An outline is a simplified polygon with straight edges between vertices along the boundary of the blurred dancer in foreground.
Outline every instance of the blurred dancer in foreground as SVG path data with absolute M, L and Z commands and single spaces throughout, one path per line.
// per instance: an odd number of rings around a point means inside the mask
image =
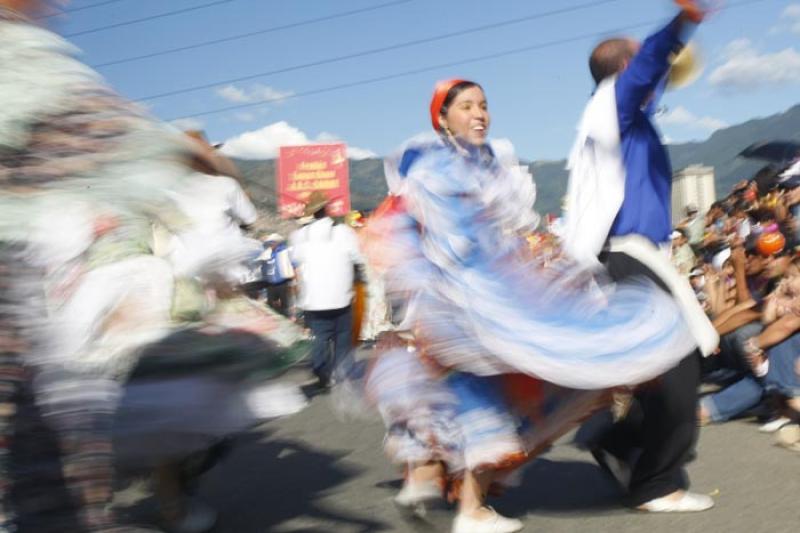
M 6 529 L 42 533 L 120 530 L 108 506 L 112 496 L 112 466 L 148 471 L 176 464 L 262 419 L 300 408 L 291 393 L 263 390 L 260 382 L 277 374 L 290 360 L 267 317 L 232 303 L 200 307 L 189 325 L 176 314 L 176 276 L 194 282 L 202 296 L 209 287 L 219 295 L 232 292 L 223 274 L 238 255 L 194 257 L 191 269 L 154 253 L 153 230 L 156 226 L 177 237 L 189 235 L 197 222 L 177 202 L 200 184 L 192 167 L 200 159 L 214 169 L 213 157 L 176 131 L 154 121 L 104 86 L 98 75 L 74 59 L 75 49 L 56 35 L 34 24 L 30 18 L 39 15 L 45 2 L 0 0 L 0 304 L 0 406 L 0 477 L 0 494 Z M 213 516 L 198 517 L 183 500 L 166 517 L 173 531 L 194 532 L 211 528 Z M 214 241 L 208 250 L 230 249 L 222 225 L 205 235 Z
M 650 278 L 677 302 L 696 341 L 691 349 L 674 353 L 681 363 L 636 394 L 627 416 L 593 444 L 593 455 L 627 488 L 629 505 L 650 512 L 701 511 L 714 506 L 709 496 L 687 492 L 688 480 L 683 467 L 692 454 L 697 433 L 696 412 L 701 352 L 707 355 L 715 349 L 719 339 L 699 305 L 686 279 L 679 275 L 668 259 L 671 230 L 671 193 L 672 173 L 668 155 L 650 119 L 666 83 L 671 57 L 683 47 L 693 29 L 706 15 L 697 2 L 680 1 L 682 12 L 665 27 L 640 44 L 628 38 L 609 39 L 599 44 L 590 56 L 590 68 L 597 87 L 579 125 L 577 141 L 571 155 L 565 245 L 570 256 L 591 268 L 602 262 L 612 279 L 619 282 L 638 277 Z
M 404 311 L 399 340 L 386 341 L 367 377 L 367 389 L 389 426 L 386 447 L 393 459 L 409 467 L 406 483 L 395 501 L 409 507 L 434 497 L 444 470 L 460 503 L 453 532 L 512 532 L 522 528 L 520 521 L 503 517 L 484 504 L 490 484 L 498 482 L 606 401 L 609 387 L 641 383 L 670 369 L 693 344 L 675 304 L 665 294 L 644 283 L 601 288 L 589 276 L 564 263 L 539 268 L 524 239 L 539 221 L 532 209 L 535 193 L 530 175 L 519 166 L 508 143 L 488 143 L 490 116 L 483 88 L 472 81 L 452 80 L 437 84 L 429 110 L 435 134 L 415 137 L 385 164 L 391 195 L 367 227 L 373 239 L 368 248 L 377 270 L 384 272 L 388 292 Z

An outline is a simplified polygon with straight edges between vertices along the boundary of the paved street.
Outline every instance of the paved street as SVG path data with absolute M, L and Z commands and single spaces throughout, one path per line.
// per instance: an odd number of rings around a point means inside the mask
M 218 533 L 304 532 L 449 532 L 452 511 L 445 507 L 431 510 L 423 524 L 404 521 L 390 501 L 399 485 L 398 472 L 385 461 L 381 451 L 382 427 L 379 421 L 342 422 L 333 413 L 329 396 L 320 396 L 300 415 L 270 423 L 241 441 L 233 454 L 207 475 L 200 494 L 221 511 Z M 524 519 L 527 531 L 554 532 L 772 532 L 797 532 L 800 527 L 800 455 L 773 446 L 771 437 L 758 433 L 752 421 L 742 421 L 702 429 L 698 459 L 690 467 L 694 490 L 719 493 L 715 510 L 694 515 L 646 515 L 629 511 L 617 505 L 618 494 L 587 454 L 572 447 L 567 437 L 524 471 L 520 486 L 492 502 L 502 513 Z

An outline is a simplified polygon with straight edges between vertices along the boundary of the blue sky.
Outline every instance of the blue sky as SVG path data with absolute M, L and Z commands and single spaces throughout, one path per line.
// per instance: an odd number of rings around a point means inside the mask
M 510 138 L 522 159 L 534 160 L 563 158 L 569 150 L 576 122 L 592 87 L 586 64 L 588 52 L 601 35 L 616 34 L 620 28 L 639 27 L 625 32 L 640 39 L 669 19 L 674 5 L 668 0 L 561 0 L 557 2 L 503 0 L 119 0 L 89 9 L 82 9 L 101 0 L 75 0 L 67 8 L 78 11 L 51 20 L 54 28 L 83 50 L 83 58 L 90 66 L 285 25 L 293 27 L 209 46 L 97 68 L 117 90 L 133 100 L 214 83 L 213 87 L 145 101 L 154 114 L 166 120 L 184 117 L 180 126 L 202 127 L 214 141 L 228 140 L 227 150 L 237 156 L 270 157 L 278 145 L 339 138 L 353 147 L 352 156 L 389 153 L 408 137 L 429 128 L 427 105 L 433 83 L 440 78 L 465 77 L 479 81 L 486 89 L 493 120 L 492 136 Z M 665 137 L 673 142 L 707 138 L 713 129 L 782 111 L 800 102 L 800 0 L 727 0 L 727 8 L 702 26 L 696 37 L 706 65 L 702 77 L 691 86 L 668 94 L 660 121 Z M 453 37 L 233 83 L 229 80 L 449 34 Z M 89 33 L 83 32 L 197 6 L 195 10 Z M 375 83 L 356 82 L 417 70 L 425 71 Z M 196 115 L 231 106 L 257 103 L 266 99 L 271 102 L 219 113 Z M 494 59 L 425 69 L 498 53 Z M 313 23 L 295 24 L 358 10 L 363 12 Z M 494 28 L 471 32 L 467 30 L 495 23 Z M 520 53 L 501 55 L 508 50 L 530 48 Z M 538 13 L 572 10 L 535 18 Z M 354 85 L 333 91 L 327 88 L 350 84 Z M 561 42 L 541 49 L 538 44 Z

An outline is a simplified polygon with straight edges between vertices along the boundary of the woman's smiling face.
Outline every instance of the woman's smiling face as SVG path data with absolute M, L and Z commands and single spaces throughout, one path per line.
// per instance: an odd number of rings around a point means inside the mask
M 487 102 L 483 90 L 477 86 L 473 86 L 462 91 L 452 100 L 441 122 L 444 127 L 455 137 L 476 146 L 482 145 L 486 143 L 490 121 Z

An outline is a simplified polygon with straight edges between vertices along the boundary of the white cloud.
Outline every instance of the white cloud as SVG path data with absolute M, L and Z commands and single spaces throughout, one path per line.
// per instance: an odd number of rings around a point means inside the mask
M 347 145 L 348 158 L 358 160 L 379 157 L 376 153 L 370 150 Z M 313 142 L 325 143 L 332 142 L 345 142 L 338 136 L 332 133 L 322 131 Z
M 171 125 L 182 131 L 197 130 L 203 130 L 206 124 L 201 120 L 194 118 L 186 118 L 184 119 L 178 119 L 171 122 Z
M 787 32 L 793 33 L 800 36 L 800 3 L 794 3 L 788 5 L 781 14 L 779 22 L 775 25 L 771 27 L 768 33 L 771 35 L 781 34 Z
M 248 101 L 247 97 L 244 92 L 240 89 L 232 85 L 228 85 L 228 86 L 216 90 L 217 95 L 228 101 L 239 103 Z
M 347 150 L 348 158 L 358 160 L 374 158 L 378 157 L 376 153 L 370 150 L 358 147 L 352 146 L 347 146 Z
M 246 132 L 227 140 L 221 150 L 225 155 L 245 159 L 268 159 L 277 157 L 280 146 L 300 145 L 331 142 L 341 140 L 334 134 L 324 132 L 312 139 L 306 133 L 284 121 L 280 121 L 256 130 Z M 361 159 L 377 157 L 375 153 L 367 149 L 352 146 L 348 146 L 348 156 L 352 159 Z
M 782 14 L 782 18 L 800 19 L 800 3 L 794 3 L 786 7 Z
M 711 131 L 715 131 L 721 129 L 726 128 L 730 125 L 725 121 L 708 116 L 698 118 L 696 125 L 699 128 Z
M 233 85 L 228 85 L 216 91 L 217 95 L 226 100 L 233 103 L 255 103 L 259 102 L 272 103 L 278 103 L 293 95 L 293 91 L 281 91 L 266 85 L 260 84 L 254 84 L 246 88 Z
M 723 53 L 726 59 L 734 58 L 738 55 L 748 54 L 753 52 L 753 45 L 751 40 L 747 38 L 737 38 L 726 45 Z
M 317 136 L 316 141 L 321 142 L 339 142 L 342 140 L 338 136 L 332 133 L 323 131 Z
M 672 125 L 683 126 L 699 130 L 703 130 L 711 132 L 729 126 L 726 122 L 710 116 L 705 116 L 699 117 L 684 107 L 679 106 L 670 110 L 658 117 L 659 123 L 663 125 Z
M 782 14 L 782 19 L 787 21 L 790 31 L 800 36 L 800 3 L 794 3 L 786 7 Z
M 717 88 L 728 91 L 742 91 L 755 89 L 766 86 L 782 85 L 800 83 L 800 52 L 793 48 L 787 48 L 781 51 L 772 53 L 759 53 L 748 39 L 737 39 L 727 46 L 725 52 L 725 62 L 712 71 L 709 77 L 709 83 Z

